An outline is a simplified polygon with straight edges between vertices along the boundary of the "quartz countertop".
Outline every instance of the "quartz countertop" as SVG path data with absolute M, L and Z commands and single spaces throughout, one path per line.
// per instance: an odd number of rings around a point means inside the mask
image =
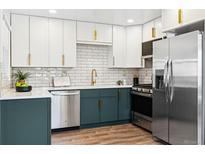
M 13 88 L 9 89 L 5 89 L 1 90 L 0 96 L 0 100 L 4 100 L 19 99 L 27 99 L 44 98 L 50 98 L 52 96 L 49 92 L 49 91 L 58 90 L 74 90 L 91 89 L 100 89 L 117 88 L 130 88 L 133 86 L 131 85 L 97 85 L 95 86 L 79 86 L 61 87 L 49 87 L 33 88 L 31 92 L 15 92 L 17 91 Z

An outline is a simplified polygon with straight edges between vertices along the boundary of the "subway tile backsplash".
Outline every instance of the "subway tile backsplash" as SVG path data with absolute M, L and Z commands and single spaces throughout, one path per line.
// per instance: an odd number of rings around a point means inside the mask
M 135 76 L 139 76 L 139 82 L 142 83 L 146 83 L 151 82 L 151 69 L 133 69 L 135 68 L 127 69 L 120 69 L 108 68 L 108 57 L 110 53 L 111 51 L 112 53 L 112 47 L 106 46 L 92 45 L 88 45 L 78 44 L 77 47 L 77 66 L 74 68 L 13 68 L 12 71 L 12 75 L 18 69 L 31 73 L 31 74 L 30 78 L 26 81 L 30 84 L 35 87 L 42 87 L 53 86 L 52 82 L 52 78 L 56 76 L 65 76 L 69 75 L 71 80 L 71 84 L 74 86 L 81 86 L 90 85 L 91 83 L 91 71 L 94 67 L 97 71 L 97 85 L 115 85 L 118 80 L 125 79 L 127 83 L 128 84 L 132 84 L 133 78 Z M 12 86 L 13 86 L 15 82 L 13 79 Z

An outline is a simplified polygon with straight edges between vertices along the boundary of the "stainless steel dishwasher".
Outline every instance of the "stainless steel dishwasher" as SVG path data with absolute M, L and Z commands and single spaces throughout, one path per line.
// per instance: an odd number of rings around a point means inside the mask
M 75 127 L 80 126 L 80 91 L 50 91 L 51 95 L 52 93 L 51 103 L 52 101 L 51 110 L 51 125 L 52 129 L 56 129 L 70 127 Z

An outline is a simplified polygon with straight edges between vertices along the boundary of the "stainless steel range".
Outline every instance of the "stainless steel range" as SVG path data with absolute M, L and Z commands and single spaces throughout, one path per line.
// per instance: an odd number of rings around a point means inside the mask
M 140 84 L 135 86 L 133 86 L 131 92 L 131 100 L 132 108 L 131 106 L 132 114 L 132 123 L 145 129 L 149 131 L 153 131 L 151 130 L 152 116 L 152 85 L 150 84 Z

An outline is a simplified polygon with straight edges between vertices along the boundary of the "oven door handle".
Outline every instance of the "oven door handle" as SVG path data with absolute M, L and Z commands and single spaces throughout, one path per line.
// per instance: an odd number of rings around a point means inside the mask
M 136 95 L 146 97 L 152 98 L 152 94 L 147 93 L 143 93 L 134 91 L 131 91 L 132 96 L 133 95 Z

